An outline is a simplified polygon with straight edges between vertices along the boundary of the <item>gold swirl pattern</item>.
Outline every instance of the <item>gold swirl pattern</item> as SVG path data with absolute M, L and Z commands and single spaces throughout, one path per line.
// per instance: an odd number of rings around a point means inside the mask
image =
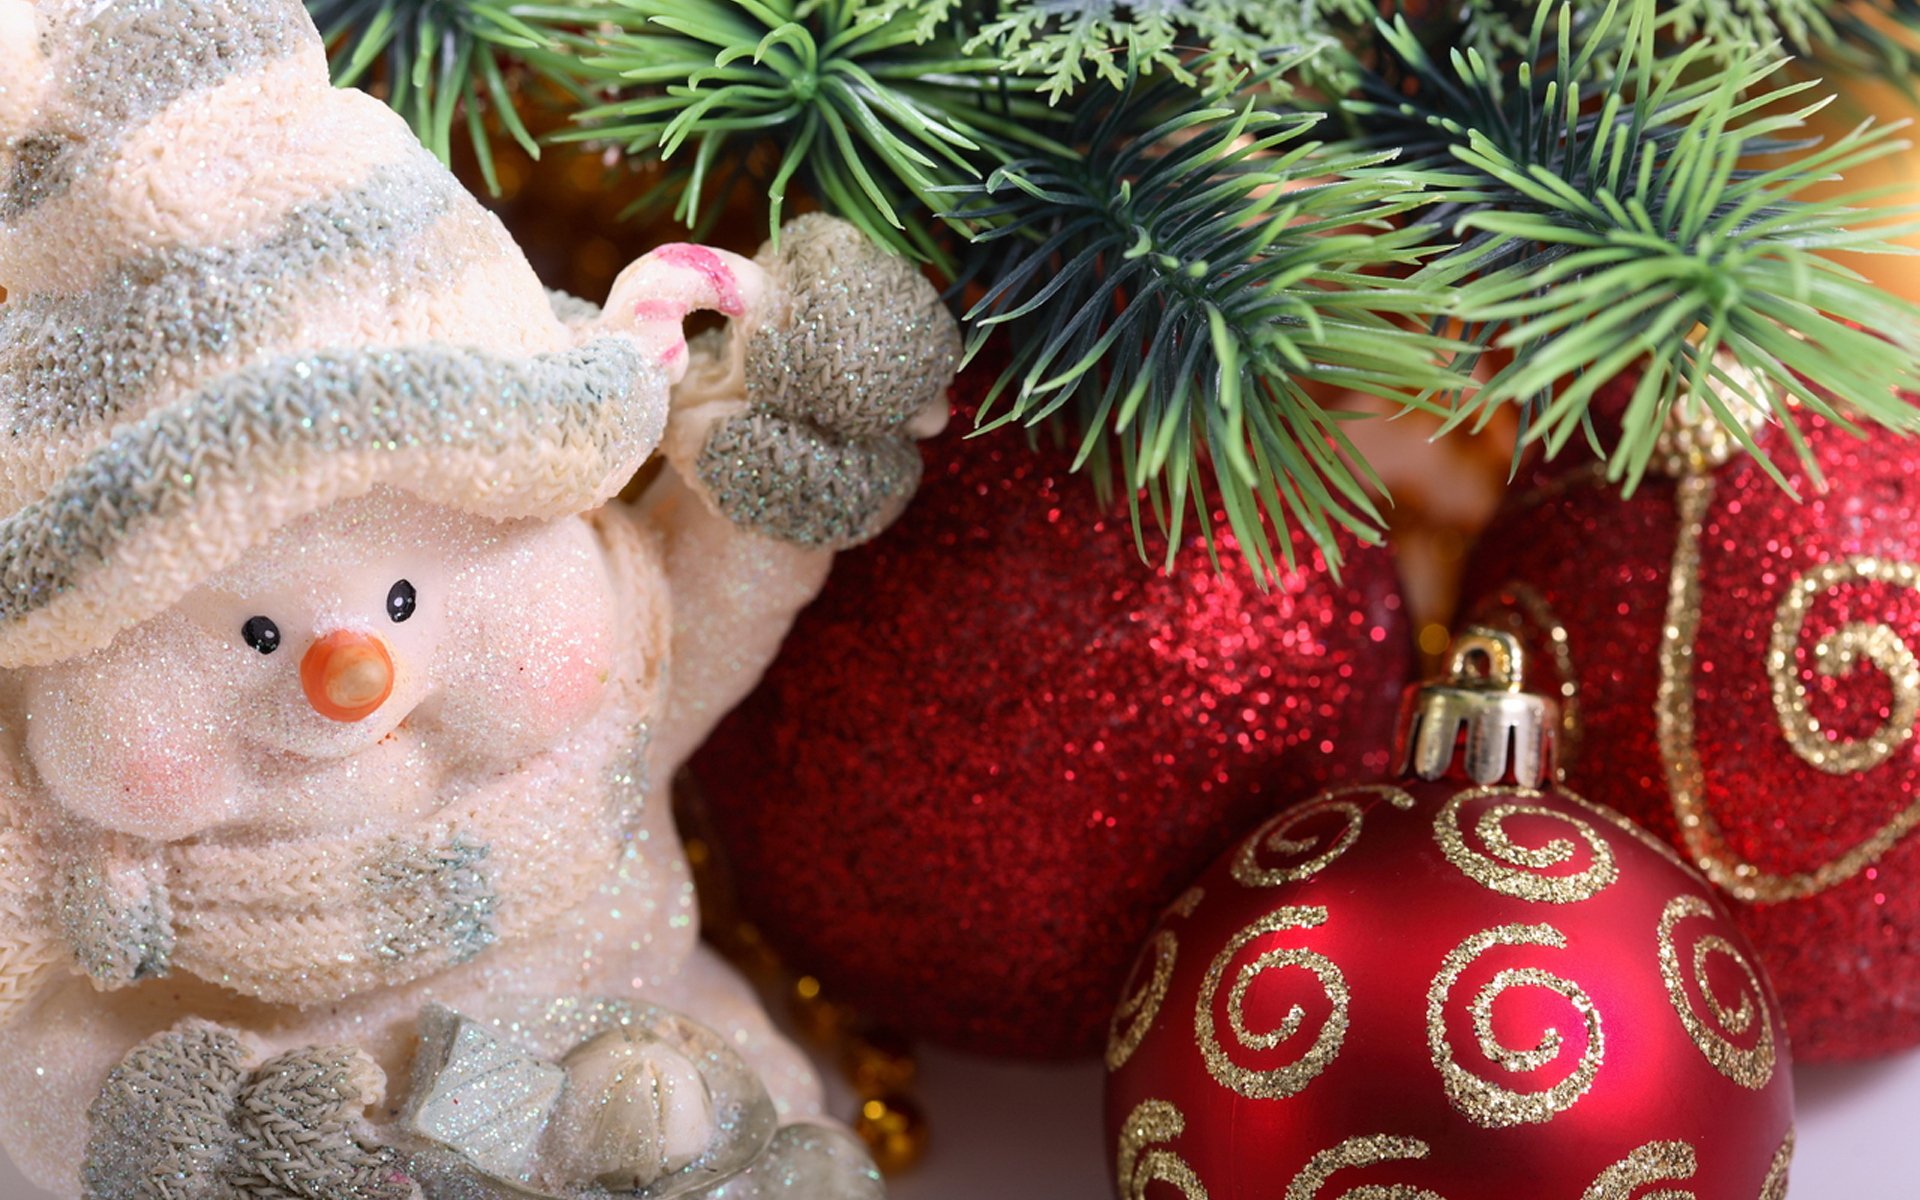
M 1316 1153 L 1289 1184 L 1283 1200 L 1322 1200 L 1320 1192 L 1334 1173 L 1340 1170 L 1369 1166 L 1391 1161 L 1424 1159 L 1430 1152 L 1429 1144 L 1417 1138 L 1375 1135 L 1350 1138 L 1329 1149 Z M 1433 1191 L 1402 1184 L 1398 1185 L 1369 1185 L 1349 1190 L 1330 1200 L 1445 1200 Z
M 1920 569 L 1913 564 L 1862 556 L 1824 564 L 1797 579 L 1787 590 L 1778 607 L 1767 660 L 1773 702 L 1786 740 L 1800 758 L 1822 772 L 1841 775 L 1870 770 L 1884 763 L 1913 736 L 1916 716 L 1920 716 L 1920 661 L 1895 629 L 1885 624 L 1849 623 L 1821 638 L 1813 647 L 1813 669 L 1829 678 L 1852 672 L 1864 659 L 1885 674 L 1893 690 L 1889 717 L 1875 732 L 1860 740 L 1830 740 L 1809 710 L 1805 685 L 1801 683 L 1793 655 L 1817 597 L 1851 582 L 1879 582 L 1911 590 L 1920 589 Z
M 1757 1200 L 1786 1200 L 1790 1165 L 1795 1145 L 1795 1134 L 1790 1126 L 1775 1154 Z
M 1519 786 L 1476 787 L 1455 794 L 1435 816 L 1434 835 L 1448 861 L 1474 882 L 1501 894 L 1537 902 L 1572 904 L 1592 898 L 1618 880 L 1618 869 L 1610 846 L 1593 826 L 1563 811 L 1523 801 L 1542 799 L 1542 792 Z M 1506 832 L 1505 822 L 1518 815 L 1546 818 L 1568 825 L 1588 849 L 1590 861 L 1584 870 L 1568 875 L 1549 875 L 1538 873 L 1572 860 L 1577 850 L 1574 841 L 1558 837 L 1537 848 L 1518 846 Z M 1516 802 L 1498 803 L 1483 812 L 1475 823 L 1475 833 L 1487 849 L 1483 853 L 1470 846 L 1460 825 L 1461 810 L 1468 804 L 1492 798 L 1510 798 Z
M 1693 1178 L 1698 1168 L 1696 1152 L 1690 1144 L 1680 1141 L 1658 1141 L 1642 1145 L 1619 1162 L 1607 1168 L 1582 1195 L 1582 1200 L 1635 1200 L 1635 1189 L 1648 1184 L 1684 1181 Z M 1691 1190 L 1664 1189 L 1639 1196 L 1637 1200 L 1698 1200 Z
M 1864 840 L 1812 871 L 1775 875 L 1740 857 L 1726 842 L 1719 823 L 1705 801 L 1705 773 L 1696 748 L 1693 663 L 1700 616 L 1700 546 L 1703 525 L 1715 491 L 1712 475 L 1681 479 L 1676 491 L 1678 530 L 1669 582 L 1668 605 L 1660 652 L 1660 684 L 1656 703 L 1657 733 L 1677 823 L 1689 857 L 1712 882 L 1740 900 L 1768 905 L 1819 894 L 1856 876 L 1920 826 L 1920 795 Z M 1887 674 L 1894 691 L 1893 713 L 1879 731 L 1860 742 L 1828 742 L 1806 709 L 1804 690 L 1791 667 L 1791 655 L 1815 596 L 1850 579 L 1875 580 L 1911 588 L 1920 587 L 1920 567 L 1878 559 L 1857 557 L 1820 568 L 1790 586 L 1777 612 L 1767 663 L 1783 734 L 1795 753 L 1818 769 L 1846 774 L 1880 764 L 1911 736 L 1915 715 L 1920 713 L 1920 670 L 1910 649 L 1886 626 L 1848 625 L 1815 650 L 1815 668 L 1830 675 L 1852 669 L 1863 657 Z
M 1331 790 L 1290 808 L 1268 821 L 1242 842 L 1233 860 L 1232 875 L 1239 884 L 1250 888 L 1278 886 L 1311 878 L 1346 852 L 1358 838 L 1364 821 L 1364 808 L 1347 797 L 1378 796 L 1402 811 L 1414 807 L 1414 798 L 1399 787 L 1388 785 L 1366 785 Z M 1321 839 L 1296 839 L 1288 835 L 1302 824 L 1330 812 L 1344 819 L 1346 826 L 1321 849 Z M 1288 866 L 1261 866 L 1262 852 L 1284 856 L 1308 856 Z
M 1195 885 L 1177 897 L 1169 907 L 1171 912 L 1182 918 L 1191 918 L 1205 898 L 1205 889 Z
M 1492 1026 L 1492 1008 L 1502 994 L 1516 987 L 1542 987 L 1565 998 L 1586 1027 L 1586 1046 L 1568 1077 L 1542 1092 L 1520 1092 L 1476 1075 L 1459 1065 L 1447 1035 L 1445 1012 L 1452 990 L 1469 964 L 1494 946 L 1539 946 L 1565 949 L 1568 939 L 1552 926 L 1511 924 L 1488 929 L 1470 937 L 1447 955 L 1428 992 L 1427 1023 L 1431 1059 L 1440 1073 L 1450 1102 L 1476 1124 L 1491 1128 L 1545 1122 L 1570 1107 L 1590 1089 L 1604 1059 L 1605 1045 L 1601 1016 L 1590 997 L 1578 985 L 1543 969 L 1530 967 L 1502 969 L 1477 993 L 1469 1009 L 1479 1046 L 1489 1060 L 1509 1072 L 1530 1072 L 1551 1064 L 1561 1056 L 1565 1040 L 1559 1029 L 1549 1026 L 1534 1049 L 1514 1050 L 1498 1044 Z
M 1772 1017 L 1762 984 L 1752 964 L 1725 938 L 1712 933 L 1693 942 L 1690 966 L 1694 980 L 1712 1018 L 1711 1025 L 1696 1008 L 1685 987 L 1680 957 L 1673 933 L 1681 921 L 1691 918 L 1717 919 L 1710 905 L 1700 896 L 1681 895 L 1666 903 L 1658 928 L 1659 968 L 1672 1005 L 1689 1037 L 1715 1069 L 1741 1086 L 1758 1090 L 1771 1079 L 1776 1061 Z M 1731 959 L 1748 981 L 1737 1008 L 1729 1010 L 1709 986 L 1706 962 L 1715 954 Z M 1753 1046 L 1742 1049 L 1721 1030 L 1742 1036 L 1758 1021 L 1758 1033 Z
M 1168 1184 L 1187 1200 L 1208 1200 L 1207 1190 L 1193 1169 L 1177 1154 L 1162 1145 L 1180 1135 L 1185 1127 L 1184 1117 L 1174 1105 L 1162 1100 L 1148 1099 L 1137 1105 L 1122 1126 L 1117 1145 L 1117 1177 L 1121 1200 L 1144 1200 L 1148 1186 L 1156 1181 Z
M 1177 937 L 1172 931 L 1162 930 L 1156 934 L 1142 951 L 1142 957 L 1151 952 L 1153 963 L 1150 977 L 1140 990 L 1122 1001 L 1111 1019 L 1104 1063 L 1110 1071 L 1118 1070 L 1137 1049 L 1157 1017 L 1171 982 L 1178 951 Z
M 1212 961 L 1202 981 L 1195 1013 L 1195 1037 L 1209 1072 L 1221 1084 L 1242 1095 L 1257 1099 L 1282 1099 L 1295 1094 L 1320 1075 L 1339 1054 L 1347 1031 L 1350 992 L 1343 974 L 1333 962 L 1317 952 L 1295 948 L 1270 948 L 1239 969 L 1227 996 L 1228 1023 L 1236 1048 L 1260 1052 L 1274 1050 L 1300 1033 L 1307 1017 L 1299 1004 L 1292 1005 L 1276 1028 L 1258 1033 L 1247 1028 L 1245 1017 L 1245 997 L 1253 982 L 1266 971 L 1297 967 L 1314 976 L 1333 1009 L 1307 1051 L 1294 1063 L 1262 1071 L 1237 1064 L 1218 1039 L 1213 1013 L 1218 992 L 1233 958 L 1253 940 L 1276 931 L 1314 928 L 1328 921 L 1328 909 L 1316 906 L 1290 906 L 1273 909 L 1235 935 Z

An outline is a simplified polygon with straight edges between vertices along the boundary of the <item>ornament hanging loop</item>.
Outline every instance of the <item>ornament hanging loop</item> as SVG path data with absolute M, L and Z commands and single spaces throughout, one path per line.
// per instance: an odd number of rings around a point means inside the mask
M 1557 770 L 1553 734 L 1558 722 L 1558 705 L 1547 697 L 1523 690 L 1526 660 L 1520 641 L 1511 633 L 1475 626 L 1462 631 L 1451 644 L 1445 676 L 1407 689 L 1402 702 L 1397 743 L 1400 772 L 1432 781 L 1451 772 L 1458 756 L 1461 770 L 1478 785 L 1493 785 L 1507 780 L 1532 788 Z

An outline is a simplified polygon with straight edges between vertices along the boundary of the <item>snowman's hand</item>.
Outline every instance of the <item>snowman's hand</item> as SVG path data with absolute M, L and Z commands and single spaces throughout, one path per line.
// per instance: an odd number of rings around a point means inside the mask
M 844 221 L 816 214 L 787 223 L 776 249 L 771 243 L 754 259 L 768 280 L 764 296 L 732 326 L 746 404 L 711 428 L 695 464 L 700 480 L 723 513 L 740 525 L 803 546 L 837 549 L 871 538 L 901 510 L 919 482 L 920 462 L 912 440 L 938 432 L 946 418 L 946 393 L 960 353 L 958 328 L 933 287 L 913 264 L 880 248 Z
M 836 550 L 861 543 L 884 529 L 904 507 L 918 485 L 923 463 L 917 450 L 907 439 L 882 435 L 856 439 L 835 438 L 807 422 L 773 412 L 749 410 L 717 425 L 696 462 L 700 477 L 715 505 L 733 523 L 796 545 Z
M 363 1111 L 383 1098 L 385 1079 L 377 1065 L 361 1051 L 348 1047 L 309 1047 L 274 1057 L 261 1065 L 237 1091 L 233 1123 L 237 1136 L 226 1176 L 238 1195 L 266 1200 L 408 1200 L 419 1195 L 417 1187 L 400 1168 L 392 1150 L 376 1143 Z
M 89 1111 L 89 1141 L 82 1169 L 83 1194 L 89 1200 L 224 1200 L 232 1194 L 221 1175 L 236 1136 L 230 1117 L 247 1074 L 248 1048 L 235 1033 L 203 1021 L 189 1021 L 138 1044 L 111 1072 Z
M 89 1111 L 89 1142 L 81 1173 L 86 1200 L 417 1200 L 418 1189 L 395 1167 L 391 1152 L 374 1144 L 358 1114 L 379 1099 L 385 1082 L 377 1066 L 361 1052 L 344 1048 L 307 1049 L 279 1056 L 254 1070 L 252 1047 L 234 1030 L 200 1020 L 188 1020 L 135 1046 L 111 1072 Z
M 912 262 L 886 251 L 846 221 L 813 213 L 786 223 L 777 246 L 765 244 L 754 260 L 770 279 L 767 294 L 756 310 L 736 323 L 736 334 L 745 333 L 745 381 L 749 405 L 801 419 L 828 433 L 850 438 L 897 434 L 916 416 L 944 418 L 946 393 L 961 353 L 958 327 L 930 282 Z

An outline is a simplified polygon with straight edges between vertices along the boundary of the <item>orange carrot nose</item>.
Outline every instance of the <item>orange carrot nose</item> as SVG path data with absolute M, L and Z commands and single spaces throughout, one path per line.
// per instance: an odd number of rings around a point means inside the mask
M 302 659 L 300 674 L 303 688 L 312 707 L 323 716 L 339 722 L 357 722 L 374 713 L 392 693 L 395 672 L 390 654 L 380 639 L 363 633 L 338 630 L 314 642 Z

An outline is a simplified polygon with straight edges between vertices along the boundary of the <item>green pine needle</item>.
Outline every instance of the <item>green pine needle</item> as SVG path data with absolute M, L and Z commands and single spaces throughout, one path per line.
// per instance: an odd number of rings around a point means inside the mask
M 1687 0 L 1657 6 L 1659 40 L 1667 46 L 1682 47 L 1701 40 L 1709 43 L 1704 53 L 1719 62 L 1735 59 L 1754 48 L 1779 44 L 1801 54 L 1836 40 L 1839 36 L 1828 21 L 1828 10 L 1842 7 L 1827 0 Z M 1534 49 L 1535 19 L 1541 7 L 1537 0 L 1464 0 L 1458 11 L 1460 26 L 1456 44 L 1478 51 L 1489 62 L 1527 61 Z M 1579 24 L 1590 24 L 1610 7 L 1609 0 L 1575 0 L 1566 6 Z M 1603 65 L 1612 65 L 1603 54 L 1598 61 Z M 1407 4 L 1395 5 L 1404 14 Z
M 1915 228 L 1910 212 L 1880 214 L 1900 226 L 1863 231 L 1854 225 L 1862 198 L 1800 200 L 1807 185 L 1902 147 L 1885 130 L 1864 126 L 1830 145 L 1787 140 L 1823 102 L 1805 99 L 1811 83 L 1778 83 L 1779 56 L 1754 46 L 1735 53 L 1700 39 L 1668 52 L 1658 48 L 1653 0 L 1627 0 L 1576 21 L 1573 5 L 1543 6 L 1525 59 L 1540 66 L 1504 77 L 1475 54 L 1456 55 L 1443 67 L 1399 21 L 1383 35 L 1427 102 L 1393 101 L 1401 82 L 1383 79 L 1367 112 L 1378 143 L 1406 147 L 1409 163 L 1439 181 L 1433 219 L 1460 244 L 1414 280 L 1453 290 L 1449 312 L 1479 342 L 1512 352 L 1512 361 L 1457 404 L 1449 425 L 1482 423 L 1501 404 L 1521 405 L 1525 438 L 1556 452 L 1580 430 L 1592 435 L 1586 407 L 1599 388 L 1625 372 L 1641 372 L 1608 471 L 1631 488 L 1644 473 L 1670 409 L 1686 395 L 1701 396 L 1749 450 L 1759 453 L 1744 423 L 1713 396 L 1709 381 L 1785 426 L 1797 447 L 1796 408 L 1839 420 L 1858 418 L 1901 430 L 1920 429 L 1920 415 L 1895 391 L 1920 387 L 1920 312 L 1823 256 L 1833 250 L 1898 252 L 1883 237 Z M 1788 165 L 1763 169 L 1754 163 L 1762 155 L 1785 156 Z
M 1806 49 L 1827 63 L 1846 71 L 1875 75 L 1897 84 L 1911 95 L 1915 93 L 1914 76 L 1920 65 L 1920 0 L 1857 0 L 1853 2 L 1820 4 L 1825 20 Z
M 1257 89 L 1215 91 L 1194 108 L 1192 90 L 1163 76 L 1158 81 L 1092 85 L 1079 97 L 1065 147 L 1010 162 L 979 182 L 957 188 L 962 213 L 978 226 L 971 272 L 987 286 L 971 312 L 970 356 L 1002 333 L 1012 354 L 980 414 L 986 427 L 1067 417 L 1082 436 L 1077 461 L 1105 480 L 1114 457 L 1140 523 L 1139 492 L 1144 488 L 1173 558 L 1189 506 L 1210 535 L 1208 492 L 1216 494 L 1237 541 L 1262 580 L 1292 563 L 1289 525 L 1302 526 L 1336 561 L 1336 525 L 1374 539 L 1381 517 L 1365 485 L 1378 485 L 1307 384 L 1333 385 L 1417 405 L 1421 394 L 1457 382 L 1441 364 L 1450 345 L 1421 327 L 1446 301 L 1439 287 L 1395 282 L 1427 251 L 1427 231 L 1395 227 L 1423 197 L 1388 167 L 1391 153 L 1330 153 L 1307 137 L 1315 118 L 1263 110 Z
M 1289 0 L 1251 4 L 1244 0 L 1085 0 L 1072 4 L 1013 0 L 986 7 L 990 15 L 965 45 L 968 52 L 990 48 L 1012 74 L 1040 78 L 1047 98 L 1058 103 L 1092 78 L 1116 88 L 1125 86 L 1130 73 L 1144 77 L 1158 71 L 1191 85 L 1201 82 L 1192 70 L 1198 47 L 1208 52 L 1199 60 L 1208 85 L 1218 90 L 1277 50 L 1294 51 L 1302 65 L 1337 56 L 1343 34 L 1371 20 L 1375 9 L 1370 0 Z
M 307 8 L 333 52 L 334 81 L 342 86 L 366 82 L 381 68 L 388 103 L 407 119 L 424 144 L 445 162 L 451 158 L 456 118 L 465 127 L 489 190 L 499 190 L 481 113 L 490 109 L 508 132 L 531 156 L 539 157 L 539 145 L 516 111 L 511 80 L 528 74 L 584 102 L 585 96 L 577 80 L 577 54 L 594 44 L 598 29 L 624 20 L 624 11 L 605 0 L 584 0 L 571 4 L 502 4 L 455 0 L 307 0 Z
M 771 232 L 782 222 L 789 187 L 797 182 L 830 211 L 848 219 L 877 241 L 930 262 L 947 259 L 935 235 L 947 187 L 976 177 L 1046 121 L 1046 108 L 1025 89 L 1004 86 L 992 57 L 966 53 L 945 30 L 954 0 L 621 0 L 632 28 L 612 35 L 605 50 L 586 61 L 596 78 L 624 94 L 580 114 L 584 125 L 567 138 L 616 142 L 629 154 L 688 161 L 675 215 L 694 225 L 717 166 L 770 146 L 776 163 L 766 180 Z

